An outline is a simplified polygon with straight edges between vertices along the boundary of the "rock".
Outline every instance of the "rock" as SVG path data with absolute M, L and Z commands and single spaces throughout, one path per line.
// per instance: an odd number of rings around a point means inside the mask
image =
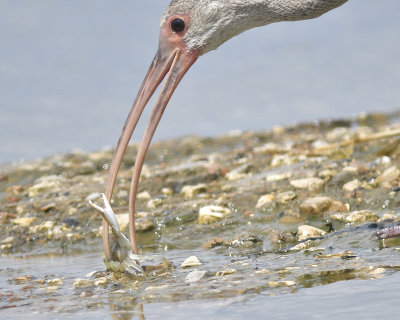
M 12 196 L 17 196 L 21 194 L 24 190 L 24 187 L 20 185 L 15 185 L 8 187 L 6 190 L 7 194 L 11 195 Z
M 236 168 L 229 172 L 224 176 L 226 176 L 228 180 L 237 180 L 245 178 L 248 176 L 248 172 L 250 171 L 251 167 L 252 166 L 246 163 Z
M 302 241 L 308 238 L 319 237 L 320 237 L 326 234 L 326 232 L 325 231 L 315 227 L 308 225 L 301 225 L 300 227 L 299 225 L 297 232 L 297 236 L 299 241 Z
M 231 269 L 222 270 L 217 272 L 216 271 L 216 276 L 224 276 L 236 273 L 237 271 L 237 270 L 233 268 Z
M 272 281 L 268 282 L 268 284 L 270 287 L 289 287 L 294 286 L 297 284 L 293 281 Z
M 287 179 L 289 179 L 292 175 L 292 171 L 286 171 L 281 173 L 271 174 L 266 177 L 266 181 L 269 182 L 274 182 L 281 181 Z
M 181 265 L 182 268 L 186 268 L 196 266 L 202 265 L 201 261 L 195 256 L 191 256 L 187 258 Z
M 222 219 L 231 214 L 231 210 L 230 209 L 219 206 L 213 205 L 209 205 L 211 206 L 207 206 L 200 208 L 199 213 L 199 223 L 202 224 L 209 224 Z
M 350 208 L 350 205 L 346 203 L 347 204 L 345 204 L 340 201 L 334 200 L 333 199 L 332 204 L 330 208 L 330 211 L 335 212 L 349 212 Z
M 262 146 L 256 147 L 253 149 L 253 152 L 257 153 L 266 154 L 270 154 L 285 153 L 289 151 L 291 149 L 287 146 L 286 146 L 271 142 L 267 143 Z
M 300 206 L 300 212 L 304 214 L 317 214 L 315 215 L 328 211 L 331 207 L 332 203 L 332 199 L 330 197 L 324 196 L 317 196 L 317 197 L 306 199 Z
M 337 173 L 337 171 L 330 169 L 327 169 L 320 171 L 318 174 L 319 177 L 323 179 L 330 179 L 336 175 Z
M 10 244 L 14 242 L 15 238 L 11 236 L 9 236 L 7 237 L 0 242 L 2 244 Z
M 29 197 L 34 197 L 44 192 L 49 191 L 55 191 L 58 189 L 59 185 L 59 181 L 53 181 L 49 180 L 51 181 L 43 181 L 36 184 L 29 188 L 28 193 L 29 191 Z
M 35 217 L 22 217 L 20 218 L 16 218 L 12 220 L 13 223 L 20 226 L 25 227 L 29 227 L 32 223 L 36 221 L 38 219 Z
M 162 198 L 156 198 L 149 200 L 147 204 L 148 209 L 153 210 L 155 209 L 162 204 Z
M 92 286 L 93 284 L 93 280 L 87 279 L 77 278 L 79 279 L 74 280 L 73 285 L 74 288 L 85 287 Z
M 330 215 L 331 219 L 340 221 L 348 223 L 361 222 L 376 222 L 378 219 L 378 215 L 375 213 L 371 211 L 367 210 L 362 210 L 360 211 L 355 211 L 347 213 L 338 213 Z
M 274 194 L 270 193 L 272 194 L 267 194 L 260 197 L 256 205 L 256 209 L 257 208 L 264 206 L 265 204 L 269 204 L 273 202 L 276 198 Z
M 123 232 L 128 228 L 129 224 L 129 213 L 124 213 L 120 214 L 117 214 L 115 215 L 119 224 L 120 228 L 121 231 Z
M 275 167 L 279 167 L 285 165 L 290 165 L 300 161 L 303 161 L 307 159 L 307 157 L 303 155 L 297 156 L 292 156 L 285 154 L 281 155 L 275 155 L 271 161 L 271 166 L 275 168 Z
M 53 279 L 47 280 L 47 285 L 50 286 L 60 286 L 63 282 L 63 280 L 58 278 Z
M 396 166 L 392 166 L 384 171 L 383 173 L 376 178 L 377 183 L 382 187 L 385 188 L 391 188 L 396 185 L 396 187 L 399 183 L 398 179 L 400 175 L 400 171 Z
M 196 270 L 191 272 L 185 277 L 185 282 L 188 283 L 192 283 L 200 281 L 206 274 L 208 272 L 204 271 L 200 271 Z
M 311 178 L 306 178 L 294 180 L 290 181 L 290 183 L 293 187 L 301 189 L 307 189 L 311 191 L 316 190 L 318 190 L 322 188 L 325 182 L 322 179 L 313 177 Z
M 352 192 L 359 188 L 360 188 L 361 184 L 359 180 L 358 179 L 354 179 L 354 180 L 348 182 L 343 185 L 343 191 L 348 192 Z
M 144 217 L 142 217 L 143 213 L 137 214 L 136 215 L 135 223 L 135 227 L 137 232 L 146 232 L 151 230 L 155 228 L 153 221 L 148 218 Z M 127 230 L 129 225 L 129 213 L 125 213 L 121 214 L 116 214 L 116 217 L 118 221 L 120 228 L 121 231 L 123 232 Z
M 152 196 L 148 193 L 150 192 L 144 191 L 142 192 L 137 194 L 137 199 L 150 199 L 151 197 Z
M 331 130 L 331 131 L 326 134 L 326 140 L 331 143 L 343 141 L 341 140 L 347 140 L 352 139 L 353 135 L 350 128 L 344 127 L 338 127 Z
M 297 197 L 296 193 L 295 193 L 292 191 L 286 191 L 288 192 L 284 192 L 277 194 L 276 198 L 277 198 L 278 203 L 282 204 L 286 204 Z
M 224 245 L 225 241 L 225 239 L 221 238 L 213 238 L 206 242 L 202 247 L 202 248 L 207 249 L 213 248 L 219 246 Z
M 135 220 L 135 227 L 137 232 L 147 232 L 153 230 L 155 227 L 153 221 L 148 218 L 141 218 Z
M 45 203 L 40 206 L 39 209 L 40 210 L 44 212 L 50 211 L 52 209 L 56 208 L 57 204 L 54 202 L 47 202 L 49 203 Z
M 99 286 L 99 287 L 102 286 L 106 286 L 110 281 L 111 280 L 106 277 L 102 277 L 98 278 L 93 281 L 94 285 Z
M 207 192 L 207 185 L 203 183 L 195 185 L 187 185 L 182 188 L 181 193 L 185 198 L 192 198 L 196 195 Z
M 302 218 L 298 213 L 290 212 L 289 213 L 285 213 L 279 220 L 280 223 L 287 225 L 292 225 L 302 223 L 304 223 L 305 220 L 303 216 Z
M 162 188 L 161 193 L 167 196 L 172 196 L 173 194 L 173 190 L 170 188 Z
M 381 222 L 387 220 L 394 220 L 396 219 L 396 215 L 392 213 L 384 213 L 382 217 L 378 219 L 378 222 Z
M 344 251 L 342 252 L 326 254 L 319 254 L 314 257 L 324 259 L 341 258 L 346 258 L 355 257 L 355 256 L 354 252 L 350 251 Z
M 72 218 L 67 218 L 63 219 L 63 223 L 70 227 L 74 227 L 74 228 L 78 226 L 79 225 L 79 221 L 75 218 L 74 218 L 70 217 Z

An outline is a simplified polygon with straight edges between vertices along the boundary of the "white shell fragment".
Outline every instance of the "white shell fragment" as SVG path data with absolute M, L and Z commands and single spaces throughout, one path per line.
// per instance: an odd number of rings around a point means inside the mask
M 181 265 L 182 268 L 186 268 L 196 266 L 202 265 L 201 261 L 195 256 L 191 256 L 187 258 Z
M 231 214 L 231 210 L 229 208 L 225 208 L 220 206 L 212 205 L 208 206 L 207 206 L 200 208 L 199 213 L 199 223 L 203 224 L 207 224 L 212 223 L 218 220 L 221 220 L 227 216 Z

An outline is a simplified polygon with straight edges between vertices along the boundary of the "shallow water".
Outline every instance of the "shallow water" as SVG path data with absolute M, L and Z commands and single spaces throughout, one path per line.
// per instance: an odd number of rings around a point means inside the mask
M 181 84 L 168 107 L 154 140 L 193 134 L 204 136 L 216 136 L 234 129 L 247 130 L 267 129 L 277 124 L 290 124 L 298 121 L 346 117 L 365 111 L 388 111 L 400 108 L 400 96 L 398 88 L 400 83 L 400 43 L 398 39 L 400 3 L 396 0 L 351 0 L 343 6 L 315 20 L 292 23 L 281 23 L 249 31 L 229 41 L 219 49 L 200 58 Z M 1 0 L 0 5 L 0 36 L 2 47 L 0 54 L 0 163 L 34 158 L 75 149 L 96 150 L 106 145 L 115 145 L 124 120 L 157 47 L 159 19 L 169 1 L 121 1 L 118 6 L 107 0 L 69 2 L 54 0 L 21 1 Z M 139 140 L 145 127 L 147 111 L 133 139 Z
M 22 319 L 29 315 L 29 319 L 107 319 L 111 317 L 115 319 L 188 319 L 186 318 L 200 319 L 206 317 L 224 319 L 262 318 L 266 316 L 276 319 L 293 319 L 293 316 L 312 319 L 375 319 L 395 314 L 397 307 L 399 274 L 390 267 L 383 273 L 371 278 L 362 269 L 372 265 L 380 265 L 384 260 L 386 265 L 400 266 L 400 251 L 395 248 L 373 249 L 373 253 L 367 248 L 372 244 L 368 240 L 369 231 L 331 240 L 332 251 L 341 250 L 339 242 L 348 247 L 349 242 L 358 247 L 357 254 L 364 252 L 355 259 L 350 258 L 347 262 L 342 259 L 316 259 L 312 255 L 305 259 L 303 253 L 291 253 L 283 254 L 267 253 L 248 256 L 244 254 L 232 253 L 227 256 L 217 252 L 200 250 L 173 250 L 156 256 L 163 256 L 177 265 L 190 255 L 197 255 L 205 264 L 199 268 L 211 271 L 234 266 L 238 269 L 235 274 L 219 277 L 209 275 L 199 283 L 186 284 L 182 278 L 190 271 L 176 269 L 172 271 L 172 279 L 166 280 L 149 279 L 143 282 L 144 287 L 125 291 L 110 287 L 87 290 L 91 295 L 84 298 L 81 294 L 85 289 L 71 287 L 75 278 L 81 278 L 90 271 L 104 270 L 101 251 L 94 251 L 81 255 L 23 258 L 13 258 L 1 257 L 0 291 L 4 294 L 0 300 L 2 319 Z M 63 279 L 62 285 L 52 288 L 48 285 L 32 284 L 19 284 L 11 279 L 22 275 L 30 275 L 35 279 Z M 272 279 L 295 279 L 298 284 L 294 287 L 272 287 L 267 284 Z M 337 264 L 343 264 L 335 277 L 335 271 L 318 273 L 318 269 L 335 269 Z M 268 274 L 256 276 L 254 271 L 269 268 Z M 8 292 L 12 292 L 13 301 L 6 302 Z M 148 297 L 144 300 L 138 298 L 142 294 Z M 302 285 L 299 281 L 300 277 L 306 279 Z M 314 264 L 321 264 L 320 268 Z M 287 271 L 282 272 L 284 266 Z

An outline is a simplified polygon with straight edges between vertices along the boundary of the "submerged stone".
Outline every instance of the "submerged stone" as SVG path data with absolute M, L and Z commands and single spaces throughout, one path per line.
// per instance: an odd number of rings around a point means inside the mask
M 322 188 L 325 182 L 322 179 L 313 177 L 314 178 L 306 178 L 294 180 L 290 181 L 290 183 L 293 187 L 301 189 L 307 189 L 311 191 L 318 190 Z
M 333 201 L 332 198 L 325 196 L 317 196 L 317 197 L 306 199 L 300 206 L 300 211 L 304 214 L 319 214 L 328 211 L 331 207 Z
M 337 213 L 330 215 L 331 219 L 340 221 L 348 223 L 361 222 L 376 222 L 378 219 L 378 215 L 375 213 L 369 210 L 363 210 L 359 211 L 355 211 L 347 213 Z
M 299 241 L 302 241 L 309 238 L 320 237 L 326 234 L 326 231 L 323 230 L 309 225 L 302 225 L 298 227 L 297 232 L 297 236 Z
M 181 265 L 182 268 L 186 268 L 196 266 L 202 265 L 201 261 L 195 256 L 190 256 L 192 257 L 188 257 Z
M 258 201 L 256 205 L 256 208 L 259 208 L 267 204 L 273 203 L 276 198 L 277 197 L 273 194 L 267 194 L 262 196 L 261 196 Z
M 192 198 L 196 195 L 200 194 L 201 193 L 205 193 L 207 190 L 207 185 L 203 183 L 195 185 L 187 185 L 182 188 L 181 193 L 185 198 Z
M 206 274 L 208 272 L 204 271 L 200 271 L 196 270 L 191 272 L 186 276 L 185 281 L 187 283 L 192 283 L 200 281 Z
M 223 219 L 227 216 L 231 214 L 231 210 L 230 209 L 219 206 L 213 205 L 212 205 L 200 208 L 199 212 L 199 216 L 198 220 L 200 224 L 209 224 Z

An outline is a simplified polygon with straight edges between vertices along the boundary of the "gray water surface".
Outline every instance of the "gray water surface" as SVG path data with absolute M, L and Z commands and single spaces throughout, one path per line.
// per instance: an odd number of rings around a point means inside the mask
M 352 116 L 364 111 L 391 111 L 400 107 L 400 66 L 399 19 L 400 3 L 395 0 L 351 0 L 343 6 L 317 19 L 292 23 L 280 23 L 249 31 L 231 40 L 216 51 L 201 57 L 183 81 L 171 101 L 154 139 L 163 139 L 191 134 L 206 136 L 214 136 L 236 129 L 248 130 L 267 129 L 277 124 L 289 124 L 321 118 L 338 118 Z M 107 145 L 115 145 L 123 123 L 158 44 L 159 17 L 170 1 L 123 1 L 115 2 L 103 0 L 64 1 L 58 0 L 0 0 L 0 163 L 34 158 L 74 149 L 95 150 Z M 147 119 L 143 118 L 133 139 L 140 140 Z

